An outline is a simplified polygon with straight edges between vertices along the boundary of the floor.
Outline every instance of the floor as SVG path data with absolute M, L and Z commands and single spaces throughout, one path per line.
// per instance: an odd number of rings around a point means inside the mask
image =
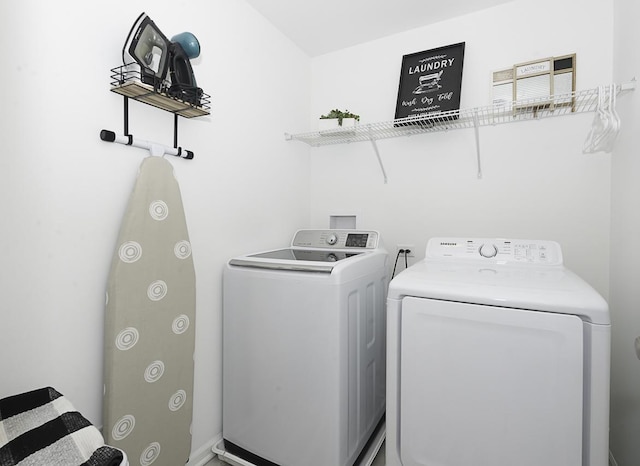
M 385 462 L 385 444 L 383 443 L 381 448 L 371 466 L 384 466 Z M 222 462 L 216 458 L 213 459 L 204 466 L 228 466 L 226 463 Z

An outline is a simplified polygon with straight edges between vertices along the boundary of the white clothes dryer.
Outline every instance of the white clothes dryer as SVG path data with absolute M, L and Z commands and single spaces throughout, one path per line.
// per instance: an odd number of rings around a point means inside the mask
M 352 466 L 383 418 L 385 406 L 385 353 L 386 293 L 388 286 L 388 257 L 377 232 L 356 230 L 301 230 L 296 232 L 290 247 L 237 257 L 229 261 L 224 272 L 223 303 L 223 431 L 225 458 L 240 458 L 246 464 L 290 466 Z
M 391 281 L 387 301 L 387 424 L 386 466 L 605 466 L 608 462 L 610 319 L 607 303 L 593 288 L 563 265 L 561 248 L 557 242 L 477 238 L 434 238 L 428 242 L 425 259 L 408 268 Z

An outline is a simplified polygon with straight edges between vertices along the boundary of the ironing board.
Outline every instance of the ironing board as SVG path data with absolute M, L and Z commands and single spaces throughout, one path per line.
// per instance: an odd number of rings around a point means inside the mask
M 121 227 L 112 261 L 106 296 L 103 428 L 106 442 L 125 451 L 132 466 L 178 466 L 188 462 L 191 445 L 192 400 L 195 335 L 195 273 L 180 191 L 171 163 L 162 157 L 150 156 L 143 160 Z

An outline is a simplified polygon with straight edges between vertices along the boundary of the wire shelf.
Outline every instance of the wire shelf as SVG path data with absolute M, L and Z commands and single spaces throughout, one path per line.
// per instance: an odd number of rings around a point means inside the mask
M 409 117 L 383 122 L 358 125 L 353 127 L 295 134 L 284 134 L 287 140 L 300 141 L 315 147 L 319 146 L 385 139 L 426 133 L 478 127 L 532 120 L 597 111 L 599 90 L 596 88 L 587 90 L 540 98 L 516 101 L 509 104 L 463 109 L 421 116 Z M 635 81 L 628 84 L 616 85 L 616 92 L 635 89 Z
M 111 69 L 111 91 L 124 96 L 181 116 L 187 118 L 193 118 L 210 114 L 210 95 L 203 92 L 201 96 L 197 99 L 193 99 L 198 104 L 168 94 L 169 83 L 163 83 L 155 87 L 142 82 L 140 71 L 127 65 L 123 65 Z M 193 93 L 198 92 L 197 87 L 191 90 Z

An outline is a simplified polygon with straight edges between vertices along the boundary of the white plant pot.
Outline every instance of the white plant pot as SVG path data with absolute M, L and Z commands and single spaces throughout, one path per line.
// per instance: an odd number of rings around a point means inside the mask
M 337 117 L 333 119 L 318 119 L 318 131 L 325 134 L 332 134 L 353 130 L 357 124 L 357 120 L 354 118 L 342 118 L 342 126 L 339 125 Z

